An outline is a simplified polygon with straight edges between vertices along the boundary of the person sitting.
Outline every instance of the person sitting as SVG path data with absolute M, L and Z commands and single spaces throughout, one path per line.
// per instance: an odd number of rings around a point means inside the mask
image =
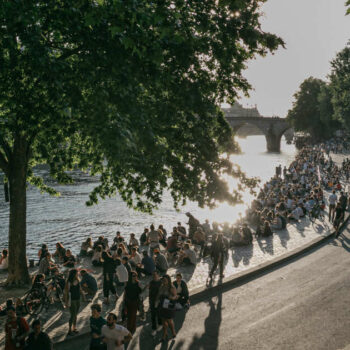
M 90 258 L 93 254 L 93 246 L 91 237 L 89 237 L 82 243 L 80 252 L 80 256 L 84 257 L 86 256 L 90 256 Z
M 118 231 L 117 230 L 116 235 L 113 240 L 114 243 L 118 245 L 118 244 L 123 242 L 124 240 L 124 239 L 121 235 L 120 231 Z
M 265 220 L 263 229 L 262 234 L 263 237 L 267 237 L 272 235 L 273 233 L 271 228 L 270 225 L 269 221 Z
M 143 252 L 143 258 L 141 262 L 141 265 L 136 267 L 136 271 L 139 273 L 142 273 L 146 275 L 152 275 L 152 274 L 155 269 L 155 265 L 153 259 L 149 256 L 147 251 L 145 249 Z
M 39 265 L 39 273 L 43 274 L 48 275 L 56 268 L 57 268 L 56 266 L 51 259 L 51 255 L 50 252 L 46 252 L 44 257 L 43 255 Z
M 0 256 L 0 270 L 7 270 L 8 268 L 8 251 L 7 249 L 3 249 L 2 254 Z
M 132 247 L 134 248 L 131 248 L 131 255 L 129 259 L 129 262 L 132 267 L 135 267 L 141 264 L 142 258 L 138 251 L 136 247 Z
M 80 284 L 83 291 L 84 292 L 85 292 L 88 299 L 92 299 L 95 295 L 97 292 L 98 288 L 96 279 L 84 269 L 83 268 L 80 272 L 82 278 L 81 279 Z
M 191 246 L 187 243 L 185 243 L 184 248 L 181 252 L 179 257 L 178 264 L 179 265 L 183 264 L 192 266 L 196 265 L 196 254 L 194 250 L 189 247 Z
M 63 262 L 64 256 L 65 258 L 66 250 L 61 242 L 57 242 L 56 245 L 56 250 L 54 254 L 53 253 L 53 257 L 57 258 L 60 261 L 58 262 Z
M 160 251 L 157 247 L 154 251 L 155 259 L 155 265 L 157 270 L 161 273 L 166 273 L 169 267 L 168 262 L 166 258 Z
M 102 261 L 102 251 L 103 249 L 101 245 L 97 245 L 94 251 L 92 258 L 92 265 L 96 267 L 98 266 L 102 266 L 103 262 Z
M 105 241 L 104 240 L 104 236 L 99 236 L 97 240 L 97 241 L 94 242 L 93 248 L 94 250 L 98 247 L 96 246 L 101 246 L 103 251 L 105 249 L 106 249 Z
M 294 221 L 298 222 L 300 218 L 300 207 L 297 207 L 292 210 L 292 211 L 288 216 L 288 220 Z
M 63 266 L 66 267 L 70 268 L 74 268 L 75 264 L 76 264 L 76 260 L 73 254 L 72 254 L 70 249 L 67 249 L 66 254 L 63 261 Z
M 242 230 L 242 242 L 244 245 L 248 245 L 252 243 L 253 239 L 252 232 L 250 228 L 248 227 L 247 223 L 243 223 Z
M 177 301 L 182 307 L 189 308 L 189 293 L 188 288 L 186 282 L 182 279 L 182 275 L 181 273 L 177 273 L 176 275 L 176 279 L 173 283 L 174 287 L 176 288 L 177 296 Z
M 130 236 L 129 244 L 128 247 L 131 252 L 131 249 L 134 247 L 138 247 L 139 245 L 139 243 L 135 236 L 135 233 L 131 233 Z
M 39 259 L 38 266 L 40 265 L 40 261 L 45 257 L 47 252 L 48 252 L 48 248 L 46 244 L 42 244 L 42 247 L 39 249 L 38 254 Z

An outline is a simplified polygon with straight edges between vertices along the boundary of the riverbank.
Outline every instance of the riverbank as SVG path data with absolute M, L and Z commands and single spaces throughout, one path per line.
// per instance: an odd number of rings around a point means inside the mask
M 317 220 L 312 224 L 307 217 L 296 224 L 288 224 L 286 229 L 278 231 L 272 236 L 261 239 L 254 239 L 253 244 L 247 247 L 237 247 L 230 251 L 228 259 L 225 262 L 225 278 L 231 278 L 243 272 L 273 260 L 305 245 L 320 237 L 325 237 L 331 234 L 332 227 L 327 218 L 323 221 Z M 215 277 L 212 284 L 208 284 L 208 272 L 212 264 L 210 258 L 205 258 L 200 261 L 195 268 L 175 267 L 171 267 L 168 272 L 173 279 L 177 272 L 181 272 L 184 278 L 188 283 L 190 292 L 202 287 L 209 288 L 220 283 L 217 274 Z M 67 336 L 69 313 L 67 310 L 58 309 L 52 304 L 48 310 L 44 310 L 40 316 L 44 328 L 50 335 L 55 342 L 63 341 Z M 86 303 L 82 302 L 81 311 L 78 318 L 78 328 L 82 334 L 89 331 L 89 320 L 91 303 Z M 99 291 L 94 302 L 103 300 L 102 291 L 101 268 L 93 268 L 89 259 L 84 259 L 79 263 L 78 268 L 88 268 L 97 279 L 99 284 Z M 0 298 L 2 303 L 7 297 L 13 297 L 23 295 L 24 290 L 4 290 L 1 288 Z M 113 311 L 118 313 L 120 312 L 121 297 L 116 304 L 103 305 L 103 314 Z M 338 155 L 332 155 L 333 160 L 339 164 L 346 155 Z M 0 334 L 0 345 L 4 343 L 4 334 Z M 4 329 L 4 318 L 0 320 L 0 328 Z M 146 286 L 148 280 L 144 279 L 141 283 Z M 328 197 L 327 192 L 324 196 Z

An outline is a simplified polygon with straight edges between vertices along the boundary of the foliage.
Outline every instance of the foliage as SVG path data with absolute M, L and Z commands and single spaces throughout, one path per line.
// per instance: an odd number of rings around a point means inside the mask
M 331 136 L 339 124 L 333 120 L 333 109 L 330 90 L 328 85 L 322 80 L 310 77 L 303 81 L 298 90 L 294 95 L 295 100 L 292 109 L 288 111 L 287 117 L 297 131 L 309 132 L 314 139 L 319 140 Z
M 16 144 L 26 145 L 22 161 L 27 163 L 29 181 L 44 190 L 51 190 L 31 171 L 35 164 L 49 163 L 51 176 L 61 183 L 72 181 L 66 171 L 79 168 L 101 176 L 101 183 L 91 194 L 89 204 L 117 192 L 129 206 L 149 212 L 160 203 L 163 191 L 169 189 L 176 205 L 187 198 L 212 207 L 217 199 L 235 203 L 240 197 L 238 192 L 229 193 L 227 185 L 221 178 L 224 173 L 241 178 L 243 185 L 251 186 L 255 182 L 248 179 L 221 154 L 235 149 L 230 129 L 218 107 L 223 100 L 234 101 L 238 91 L 248 92 L 250 85 L 241 74 L 246 61 L 257 55 L 264 55 L 283 44 L 282 40 L 271 34 L 262 32 L 259 24 L 261 0 L 233 1 L 136 0 L 128 2 L 120 0 L 38 1 L 33 2 L 5 1 L 0 2 L 0 167 L 8 177 L 15 175 L 11 165 Z
M 335 58 L 331 62 L 330 86 L 332 93 L 332 100 L 334 107 L 335 117 L 341 121 L 348 130 L 350 130 L 350 41 L 349 44 L 341 51 L 337 54 Z

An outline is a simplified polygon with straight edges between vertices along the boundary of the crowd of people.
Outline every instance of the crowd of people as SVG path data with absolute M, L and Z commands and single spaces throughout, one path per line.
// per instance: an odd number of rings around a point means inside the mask
M 68 331 L 69 336 L 78 333 L 77 322 L 81 299 L 95 302 L 91 307 L 91 349 L 103 349 L 106 344 L 113 344 L 107 349 L 117 349 L 130 340 L 136 329 L 137 314 L 144 319 L 143 292 L 148 289 L 149 304 L 152 332 L 154 336 L 159 326 L 163 327 L 162 339 L 167 340 L 169 330 L 172 338 L 176 336 L 173 319 L 176 311 L 190 308 L 188 286 L 179 272 L 173 282 L 167 273 L 170 266 L 187 266 L 194 267 L 202 257 L 210 256 L 213 263 L 208 277 L 212 278 L 218 266 L 221 279 L 224 277 L 224 262 L 230 247 L 251 244 L 254 238 L 269 237 L 276 231 L 285 229 L 287 224 L 299 222 L 302 218 L 313 214 L 322 215 L 328 201 L 328 219 L 335 227 L 337 234 L 349 202 L 343 183 L 349 179 L 350 159 L 345 159 L 338 167 L 329 155 L 329 150 L 342 149 L 331 142 L 314 146 L 306 146 L 299 151 L 294 161 L 288 167 L 277 166 L 275 175 L 261 187 L 260 191 L 248 210 L 246 216 L 233 225 L 214 223 L 210 225 L 207 219 L 202 225 L 192 214 L 186 213 L 188 217 L 188 230 L 179 221 L 169 234 L 163 225 L 146 227 L 138 240 L 133 232 L 127 239 L 119 230 L 111 241 L 102 235 L 94 242 L 90 236 L 82 244 L 79 256 L 74 256 L 71 250 L 64 247 L 62 243 L 57 242 L 54 254 L 50 253 L 45 243 L 38 252 L 39 270 L 34 279 L 32 288 L 37 288 L 47 292 L 58 284 L 63 292 L 65 303 L 70 312 Z M 82 258 L 86 264 L 91 260 L 91 266 L 102 270 L 102 279 L 103 303 L 107 305 L 123 296 L 121 317 L 125 326 L 117 325 L 118 316 L 113 313 L 109 313 L 106 320 L 101 316 L 102 307 L 95 299 L 100 285 L 88 268 L 78 270 L 77 265 Z M 14 343 L 24 347 L 29 328 L 24 319 L 14 322 L 15 308 L 13 304 L 8 309 L 9 321 L 6 326 L 6 350 L 11 350 Z M 40 330 L 40 322 L 32 325 L 33 331 L 27 341 L 33 343 L 45 338 L 45 347 L 38 347 L 34 349 L 50 349 L 50 342 L 47 336 Z M 6 248 L 0 256 L 0 266 L 7 266 L 8 254 Z M 47 276 L 54 276 L 56 284 L 48 283 Z M 331 193 L 325 197 L 325 190 Z M 119 296 L 117 291 L 122 290 Z

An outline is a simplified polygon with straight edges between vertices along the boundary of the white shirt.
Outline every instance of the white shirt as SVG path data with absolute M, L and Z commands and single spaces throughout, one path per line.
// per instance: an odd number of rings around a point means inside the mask
M 329 204 L 335 205 L 337 201 L 337 195 L 332 193 L 329 197 Z
M 126 335 L 127 336 L 130 333 L 126 328 L 120 325 L 115 325 L 115 328 L 111 329 L 106 325 L 103 325 L 101 333 L 103 337 L 107 338 L 107 350 L 124 350 L 124 345 L 117 346 L 115 343 L 117 340 L 122 341 Z
M 185 252 L 186 256 L 190 259 L 191 263 L 195 265 L 196 263 L 196 254 L 194 250 L 191 249 L 187 249 L 183 252 Z
M 120 283 L 123 283 L 128 281 L 128 272 L 126 268 L 123 264 L 119 265 L 118 265 L 116 269 L 116 274 Z
M 136 251 L 135 256 L 132 257 L 131 256 L 130 261 L 133 261 L 136 265 L 141 264 L 142 259 L 140 254 L 137 252 Z

